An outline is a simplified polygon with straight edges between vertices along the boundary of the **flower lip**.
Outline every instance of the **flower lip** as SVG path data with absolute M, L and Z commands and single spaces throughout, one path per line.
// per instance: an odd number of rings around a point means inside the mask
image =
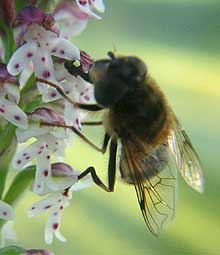
M 18 79 L 17 81 L 16 77 L 13 76 L 8 73 L 7 69 L 7 65 L 3 63 L 0 63 L 0 82 L 2 83 L 6 82 L 16 84 L 18 84 Z

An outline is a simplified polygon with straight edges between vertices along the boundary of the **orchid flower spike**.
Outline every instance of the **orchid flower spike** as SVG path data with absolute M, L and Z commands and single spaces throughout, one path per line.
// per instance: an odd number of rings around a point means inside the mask
M 30 62 L 33 64 L 33 70 L 36 76 L 45 79 L 49 80 L 52 82 L 57 83 L 55 77 L 52 56 L 55 56 L 63 59 L 72 60 L 80 60 L 80 51 L 74 44 L 64 38 L 54 27 L 55 26 L 53 17 L 51 15 L 43 13 L 41 10 L 34 6 L 30 6 L 23 9 L 19 14 L 15 20 L 14 26 L 21 26 L 25 28 L 19 37 L 20 45 L 21 45 L 14 53 L 9 61 L 8 66 L 7 64 L 8 72 L 12 75 L 16 75 L 25 69 Z M 42 98 L 46 102 L 52 101 L 61 98 L 56 89 L 49 87 L 43 83 L 38 82 L 38 88 L 40 93 L 44 95 L 50 94 L 51 97 Z M 22 45 L 22 41 L 26 42 Z

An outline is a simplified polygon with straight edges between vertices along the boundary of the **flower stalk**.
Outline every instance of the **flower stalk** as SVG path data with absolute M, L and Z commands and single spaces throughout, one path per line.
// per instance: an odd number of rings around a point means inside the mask
M 83 104 L 95 105 L 94 86 L 89 81 L 88 71 L 94 60 L 90 55 L 70 41 L 70 37 L 78 36 L 85 28 L 90 19 L 100 20 L 99 12 L 104 12 L 105 8 L 103 0 L 67 1 L 20 1 L 6 0 L 0 2 L 0 149 L 0 228 L 6 232 L 8 221 L 14 220 L 14 209 L 16 205 L 26 192 L 30 190 L 41 198 L 31 206 L 28 212 L 29 217 L 33 217 L 45 211 L 49 211 L 49 216 L 45 226 L 44 239 L 47 244 L 52 243 L 54 236 L 61 241 L 66 241 L 60 230 L 63 211 L 71 203 L 73 192 L 91 186 L 92 180 L 90 176 L 85 176 L 82 180 L 78 178 L 81 172 L 75 169 L 63 160 L 67 146 L 71 145 L 72 138 L 77 135 L 98 150 L 82 133 L 83 123 L 87 116 L 87 112 L 79 108 Z M 32 255 L 38 254 L 47 255 L 54 255 L 50 251 L 39 249 L 24 249 L 17 246 L 9 246 L 0 250 L 0 255 L 15 255 L 19 254 Z M 11 169 L 19 171 L 10 184 L 6 186 L 8 173 Z M 6 240 L 10 233 L 1 240 Z

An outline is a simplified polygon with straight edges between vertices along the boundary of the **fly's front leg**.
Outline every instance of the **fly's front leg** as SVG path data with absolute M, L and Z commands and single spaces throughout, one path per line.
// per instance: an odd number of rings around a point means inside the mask
M 39 82 L 44 83 L 56 89 L 58 93 L 70 103 L 79 108 L 85 110 L 94 112 L 99 111 L 104 109 L 100 106 L 96 104 L 84 104 L 76 102 L 68 96 L 64 90 L 56 84 L 50 81 L 46 80 L 42 78 L 36 77 L 36 81 Z
M 89 122 L 85 121 L 87 122 L 81 122 L 82 125 L 91 126 L 96 126 L 103 125 L 103 122 L 101 121 L 87 121 Z

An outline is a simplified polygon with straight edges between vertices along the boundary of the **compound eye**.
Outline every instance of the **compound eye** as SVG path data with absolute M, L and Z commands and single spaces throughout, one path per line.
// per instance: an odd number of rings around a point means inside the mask
M 111 61 L 107 60 L 103 59 L 105 60 L 100 60 L 95 62 L 91 67 L 89 71 L 89 76 L 92 82 L 92 83 L 96 83 L 99 80 L 103 79 L 103 78 L 105 75 L 107 71 L 109 66 L 109 62 Z
M 112 68 L 116 69 L 117 68 L 118 68 L 120 64 L 119 61 L 120 60 L 114 59 L 110 62 L 110 63 L 109 67 Z

